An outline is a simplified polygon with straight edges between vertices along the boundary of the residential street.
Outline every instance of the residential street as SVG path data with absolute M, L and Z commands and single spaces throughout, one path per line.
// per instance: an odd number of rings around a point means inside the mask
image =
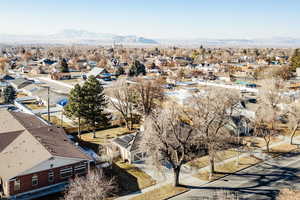
M 171 199 L 175 200 L 188 199 L 192 200 L 203 199 L 213 199 L 214 189 L 219 189 L 217 190 L 223 189 L 226 191 L 230 191 L 238 195 L 242 199 L 247 199 L 264 200 L 275 199 L 278 192 L 281 188 L 291 188 L 300 189 L 300 153 L 295 151 L 294 153 L 290 153 L 278 158 L 272 159 L 265 162 L 241 171 L 235 174 L 227 176 L 214 182 L 210 183 L 200 186 L 191 186 L 191 191 L 188 192 Z

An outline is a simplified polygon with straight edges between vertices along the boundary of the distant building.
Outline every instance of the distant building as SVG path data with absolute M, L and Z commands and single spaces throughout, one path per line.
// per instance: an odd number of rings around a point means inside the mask
M 30 84 L 32 84 L 32 81 L 29 80 L 24 78 L 17 78 L 15 79 L 10 81 L 11 86 L 12 86 L 17 90 L 21 89 Z
M 89 78 L 87 77 L 93 76 L 97 78 L 104 79 L 110 79 L 111 75 L 106 69 L 98 67 L 94 67 L 92 70 L 85 75 L 82 75 L 86 77 L 84 78 Z
M 34 115 L 27 114 L 20 112 L 10 112 L 6 110 L 0 110 L 0 197 L 12 199 L 32 199 L 54 193 L 63 191 L 68 183 L 69 179 L 75 177 L 76 175 L 81 176 L 87 175 L 89 170 L 89 161 L 92 159 L 82 152 L 70 142 L 63 129 L 54 126 L 50 126 L 43 121 L 39 119 Z

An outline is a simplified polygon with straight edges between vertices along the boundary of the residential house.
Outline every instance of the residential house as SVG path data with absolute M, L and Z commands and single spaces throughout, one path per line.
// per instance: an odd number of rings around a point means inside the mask
M 94 76 L 97 78 L 105 79 L 106 78 L 110 78 L 111 76 L 110 72 L 109 74 L 108 71 L 106 69 L 98 67 L 94 67 L 92 70 L 85 75 L 84 74 L 83 78 L 87 78 L 93 75 Z
M 144 161 L 146 154 L 146 153 L 140 150 L 139 145 L 139 144 L 141 140 L 141 132 L 135 132 L 137 133 L 128 134 L 117 138 L 112 141 L 112 144 L 116 146 L 119 152 L 122 159 L 123 160 L 128 162 L 131 163 Z
M 30 84 L 32 84 L 32 81 L 29 80 L 24 78 L 16 78 L 16 79 L 9 81 L 11 85 L 12 86 L 17 90 L 19 90 Z
M 51 126 L 34 115 L 17 112 L 10 112 L 6 110 L 0 110 L 0 196 L 10 199 L 32 199 L 54 193 L 63 191 L 68 184 L 70 178 L 77 176 L 87 175 L 89 171 L 89 163 L 92 159 L 85 154 L 77 147 L 70 142 L 63 129 L 55 126 Z

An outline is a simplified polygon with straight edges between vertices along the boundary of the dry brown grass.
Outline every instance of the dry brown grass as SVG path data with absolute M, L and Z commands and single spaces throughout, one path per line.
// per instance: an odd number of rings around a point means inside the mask
M 24 93 L 20 92 L 17 93 L 17 98 L 27 97 L 28 96 Z
M 246 157 L 243 157 L 239 159 L 239 163 L 237 166 L 237 162 L 236 160 L 220 165 L 216 166 L 216 171 L 220 173 L 218 173 L 214 174 L 213 178 L 210 180 L 215 180 L 219 178 L 223 177 L 227 174 L 235 173 L 236 172 L 258 163 L 262 161 L 261 160 L 257 158 L 250 156 Z M 193 176 L 195 177 L 205 181 L 209 181 L 209 171 L 203 171 L 205 172 L 201 172 Z
M 111 128 L 99 131 L 96 131 L 96 138 L 93 138 L 93 132 L 84 134 L 81 135 L 81 139 L 87 142 L 89 142 L 97 144 L 105 144 L 109 142 L 111 140 L 118 137 L 127 134 L 135 132 L 133 131 L 129 131 L 127 128 L 123 127 L 120 127 L 116 128 Z
M 35 102 L 29 102 L 27 103 L 27 102 L 22 104 L 26 105 L 25 106 L 32 110 L 45 109 L 48 107 L 41 105 L 39 105 Z
M 118 176 L 125 176 L 128 174 L 136 178 L 136 183 L 131 183 L 133 184 L 137 184 L 139 189 L 143 189 L 153 185 L 157 183 L 156 182 L 152 177 L 141 170 L 135 166 L 131 164 L 123 162 L 120 160 L 117 161 L 113 163 L 120 169 Z M 125 177 L 126 181 L 130 182 L 130 180 Z
M 271 148 L 270 150 L 271 152 L 282 153 L 287 153 L 296 149 L 297 149 L 297 146 L 296 145 L 286 144 L 282 144 Z
M 216 158 L 216 162 L 218 162 L 234 157 L 238 155 L 238 152 L 233 149 L 231 149 L 227 150 L 218 152 Z M 189 163 L 190 166 L 195 167 L 199 169 L 205 167 L 209 165 L 209 158 L 208 156 L 204 156 L 200 158 L 194 160 Z
M 189 189 L 184 187 L 175 187 L 169 184 L 153 190 L 137 196 L 130 199 L 131 200 L 161 200 L 169 198 L 175 195 L 177 195 L 187 191 L 189 191 Z
M 248 144 L 252 143 L 254 146 L 251 147 L 256 147 L 261 148 L 266 146 L 266 144 L 263 138 L 249 137 L 244 137 L 244 141 L 248 143 Z M 270 143 L 271 144 L 281 141 L 283 140 L 277 137 L 272 137 Z
M 61 119 L 57 118 L 59 117 L 53 116 L 50 115 L 50 121 L 51 123 L 57 125 L 55 126 L 60 126 L 62 125 L 64 129 L 65 128 L 71 128 L 74 127 L 70 124 L 63 121 L 63 122 L 61 125 Z M 48 116 L 49 115 L 45 114 L 41 116 L 43 117 L 42 118 L 46 120 L 48 120 Z

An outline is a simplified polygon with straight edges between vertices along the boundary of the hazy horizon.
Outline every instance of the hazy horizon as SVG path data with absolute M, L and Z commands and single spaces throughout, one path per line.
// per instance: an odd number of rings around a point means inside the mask
M 296 0 L 277 1 L 269 0 L 247 0 L 243 1 L 237 0 L 201 0 L 203 1 L 191 0 L 187 1 L 173 0 L 160 1 L 132 0 L 127 1 L 115 0 L 111 1 L 97 0 L 82 1 L 76 0 L 45 0 L 41 1 L 33 0 L 21 1 L 15 0 L 5 1 L 1 0 L 0 24 L 1 28 L 0 33 L 4 34 L 27 35 L 54 34 L 62 30 L 67 29 L 84 30 L 89 32 L 104 33 L 109 33 L 119 35 L 137 35 L 142 37 L 158 39 L 193 39 L 197 38 L 240 39 L 266 38 L 283 37 L 300 38 L 300 28 L 298 19 L 300 19 L 300 2 Z

